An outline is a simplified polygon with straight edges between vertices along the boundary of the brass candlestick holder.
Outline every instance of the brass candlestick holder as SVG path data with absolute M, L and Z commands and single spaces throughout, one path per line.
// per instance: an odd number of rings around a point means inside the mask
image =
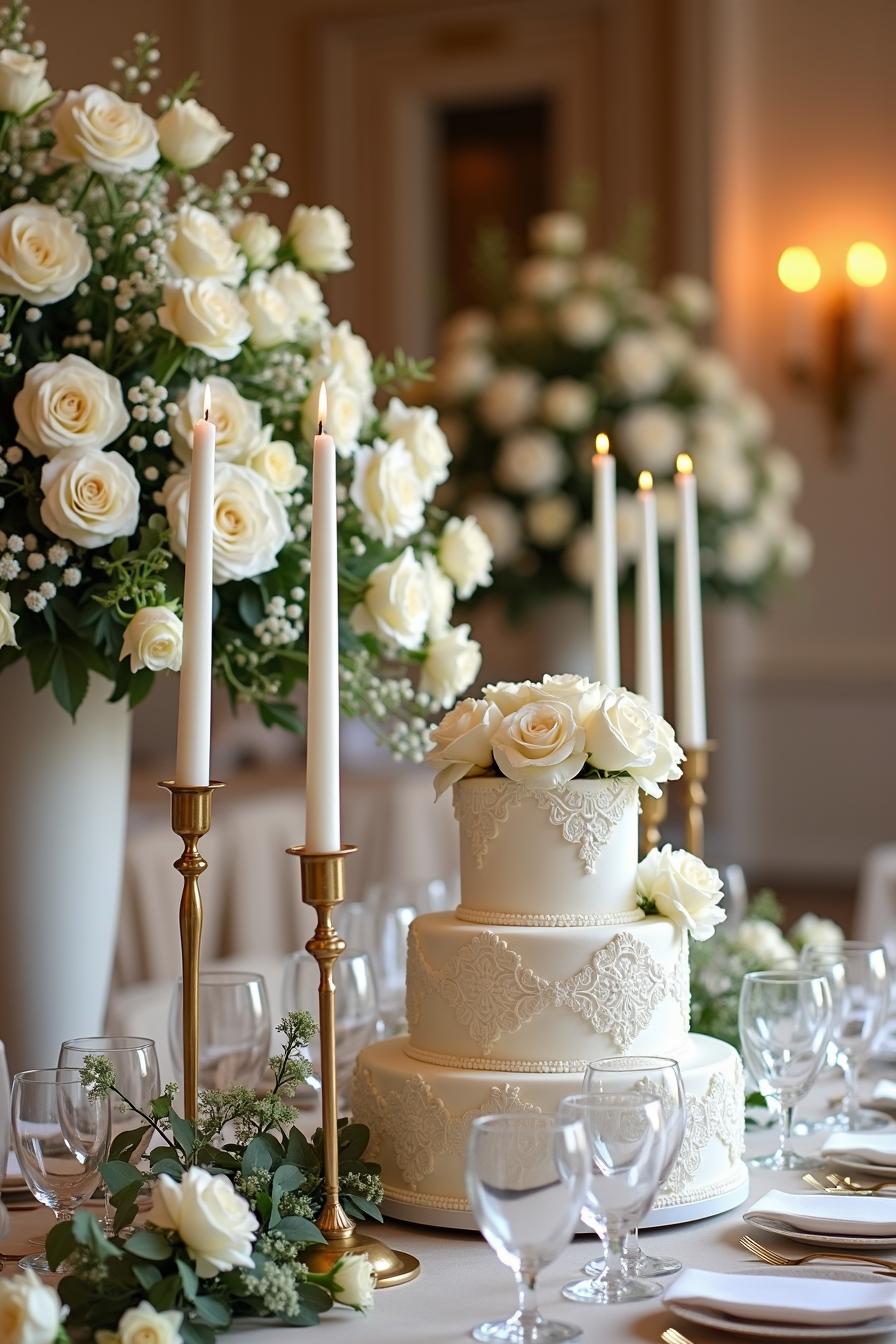
M 704 785 L 708 777 L 710 753 L 715 749 L 715 742 L 708 742 L 702 746 L 686 748 L 686 758 L 682 764 L 685 805 L 685 848 L 691 853 L 702 859 L 704 855 L 704 809 L 707 801 Z
M 335 1039 L 335 991 L 332 967 L 347 946 L 332 924 L 332 910 L 344 900 L 344 860 L 347 855 L 356 852 L 355 846 L 343 846 L 334 853 L 315 853 L 300 845 L 286 852 L 299 857 L 301 865 L 302 899 L 316 910 L 317 926 L 306 947 L 318 963 L 320 971 L 319 997 L 322 1118 L 324 1166 L 324 1204 L 316 1222 L 327 1241 L 309 1248 L 302 1256 L 309 1269 L 317 1274 L 327 1272 L 348 1252 L 366 1253 L 375 1272 L 377 1288 L 399 1285 L 416 1278 L 420 1271 L 419 1261 L 410 1254 L 393 1250 L 377 1239 L 358 1233 L 354 1221 L 344 1212 L 339 1199 L 338 1136 L 338 1100 Z
M 662 842 L 661 827 L 666 818 L 668 809 L 667 800 L 664 793 L 658 798 L 644 793 L 641 800 L 640 848 L 642 857 L 652 850 L 661 846 Z
M 198 850 L 198 841 L 210 829 L 212 792 L 224 785 L 214 780 L 207 786 L 182 786 L 170 781 L 162 781 L 160 785 L 171 793 L 171 827 L 183 842 L 183 852 L 173 865 L 184 879 L 179 915 L 182 962 L 182 1014 L 184 1113 L 188 1120 L 196 1119 L 198 1100 L 199 1048 L 199 967 L 203 916 L 199 879 L 209 866 Z

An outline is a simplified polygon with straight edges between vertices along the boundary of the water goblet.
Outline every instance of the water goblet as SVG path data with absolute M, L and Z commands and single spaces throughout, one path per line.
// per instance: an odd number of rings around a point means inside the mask
M 336 960 L 332 968 L 335 998 L 337 1104 L 343 1114 L 348 1108 L 348 1093 L 358 1053 L 376 1036 L 378 1016 L 377 986 L 369 953 L 346 953 Z M 301 1009 L 318 1019 L 320 966 L 306 950 L 290 955 L 285 964 L 283 982 L 283 1002 L 286 1009 Z M 308 1082 L 317 1092 L 320 1088 L 320 1038 L 317 1034 L 312 1040 L 308 1051 L 315 1074 Z
M 11 1099 L 11 1124 L 14 1148 L 24 1180 L 36 1199 L 51 1210 L 58 1222 L 70 1219 L 74 1211 L 89 1198 L 97 1184 L 99 1166 L 107 1150 L 109 1139 L 109 1100 L 91 1097 L 77 1069 L 53 1068 L 23 1071 L 14 1076 Z M 42 1273 L 50 1272 L 45 1252 L 20 1259 L 20 1266 Z
M 508 1113 L 475 1118 L 468 1138 L 465 1179 L 468 1197 L 479 1228 L 500 1259 L 516 1276 L 519 1309 L 507 1319 L 481 1323 L 471 1333 L 480 1344 L 506 1340 L 510 1344 L 558 1344 L 581 1336 L 580 1328 L 543 1318 L 537 1305 L 536 1280 L 541 1269 L 556 1259 L 573 1235 L 589 1181 L 590 1159 L 583 1125 L 538 1113 Z
M 583 1090 L 588 1093 L 603 1093 L 609 1095 L 637 1095 L 659 1098 L 663 1107 L 663 1137 L 665 1144 L 665 1160 L 660 1171 L 659 1182 L 660 1188 L 668 1178 L 678 1157 L 685 1134 L 686 1118 L 686 1102 L 683 1081 L 678 1064 L 670 1058 L 649 1056 L 623 1056 L 603 1059 L 589 1064 L 585 1072 Z M 682 1263 L 675 1259 L 648 1255 L 639 1244 L 637 1226 L 625 1236 L 624 1255 L 629 1272 L 637 1277 L 656 1277 L 679 1272 Z M 605 1267 L 605 1260 L 597 1257 L 584 1266 L 584 1272 L 591 1277 L 599 1275 Z
M 583 1221 L 600 1236 L 605 1248 L 605 1264 L 599 1275 L 565 1285 L 562 1296 L 576 1302 L 605 1305 L 640 1300 L 661 1294 L 662 1286 L 650 1279 L 637 1278 L 624 1254 L 626 1237 L 645 1218 L 656 1197 L 666 1156 L 663 1103 L 659 1098 L 636 1094 L 610 1094 L 592 1091 L 565 1098 L 558 1109 L 558 1119 L 582 1122 L 590 1145 L 591 1171 L 581 1215 Z
M 339 928 L 350 952 L 369 952 L 375 976 L 379 1009 L 378 1036 L 392 1036 L 405 1029 L 405 988 L 408 938 L 410 927 L 420 911 L 416 905 L 371 904 L 355 902 L 343 906 Z
M 793 1111 L 796 1104 L 812 1085 L 822 1066 L 833 1025 L 833 1001 L 827 976 L 807 971 L 781 969 L 746 973 L 741 989 L 739 1008 L 739 1032 L 744 1059 L 763 1093 L 776 1099 L 779 1106 L 779 1145 L 772 1155 L 750 1159 L 750 1165 L 767 1167 L 776 1170 L 805 1170 L 815 1165 L 817 1160 L 800 1157 L 792 1148 Z
M 215 969 L 202 971 L 199 978 L 199 1059 L 198 1082 L 201 1089 L 226 1089 L 238 1084 L 254 1088 L 260 1083 L 270 1054 L 271 1038 L 271 1015 L 264 977 L 258 973 L 237 970 Z M 175 1066 L 181 1072 L 183 1067 L 182 1030 L 182 982 L 179 978 L 174 987 L 169 1018 L 169 1045 Z

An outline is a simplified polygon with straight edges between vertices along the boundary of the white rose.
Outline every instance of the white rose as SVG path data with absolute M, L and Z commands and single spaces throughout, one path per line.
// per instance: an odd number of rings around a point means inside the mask
M 518 431 L 504 440 L 500 446 L 495 466 L 495 478 L 504 489 L 521 494 L 530 494 L 554 488 L 568 472 L 567 458 L 556 435 L 545 429 L 532 428 Z
M 454 605 L 454 590 L 452 582 L 439 566 L 434 556 L 426 552 L 421 559 L 427 585 L 427 598 L 429 615 L 426 633 L 428 638 L 432 640 L 444 635 L 448 630 Z
M 746 584 L 753 582 L 765 572 L 772 560 L 772 543 L 765 528 L 760 524 L 750 520 L 731 523 L 722 534 L 719 556 L 720 567 L 724 576 L 732 582 Z
M 542 699 L 529 702 L 505 717 L 492 736 L 492 749 L 496 765 L 501 773 L 512 780 L 538 788 L 555 788 L 567 783 L 580 773 L 586 762 L 585 731 L 578 723 L 571 707 L 564 702 Z
M 19 618 L 18 614 L 14 613 L 11 608 L 11 599 L 7 592 L 0 591 L 0 647 L 18 647 L 14 628 Z
M 380 565 L 371 574 L 363 601 L 352 612 L 352 625 L 357 634 L 370 633 L 401 648 L 416 649 L 423 643 L 429 618 L 427 578 L 423 568 L 416 558 L 411 547 L 407 547 L 395 560 Z
M 580 260 L 578 268 L 579 276 L 585 285 L 614 293 L 618 293 L 634 287 L 637 282 L 637 271 L 631 264 L 618 258 L 604 254 L 588 254 Z
M 147 1301 L 142 1301 L 137 1307 L 129 1309 L 122 1314 L 115 1332 L 100 1329 L 95 1332 L 96 1344 L 179 1344 L 183 1312 L 171 1310 L 159 1312 Z
M 712 936 L 715 927 L 726 919 L 725 912 L 718 907 L 723 894 L 722 883 L 717 870 L 707 867 L 702 860 L 683 850 L 674 851 L 668 843 L 662 849 L 650 851 L 638 865 L 636 883 L 639 903 L 655 905 L 656 911 L 690 933 L 696 941 L 704 941 Z
M 213 556 L 212 579 L 215 584 L 251 577 L 274 568 L 280 551 L 290 538 L 291 530 L 284 506 L 276 493 L 261 476 L 246 465 L 224 462 L 216 465 L 213 510 Z M 172 550 L 181 560 L 185 559 L 189 508 L 190 478 L 187 472 L 168 477 L 163 488 L 163 500 L 172 534 L 171 540 Z
M 251 275 L 247 284 L 240 291 L 240 299 L 247 314 L 252 328 L 250 343 L 256 349 L 265 350 L 284 343 L 297 341 L 299 333 L 298 323 L 288 302 L 278 288 L 271 284 L 263 271 L 255 271 Z
M 670 373 L 677 372 L 688 356 L 693 348 L 693 342 L 689 333 L 683 328 L 671 322 L 660 322 L 652 325 L 652 335 L 658 349 L 667 363 Z
M 741 391 L 735 397 L 732 404 L 745 438 L 750 443 L 759 443 L 768 439 L 772 428 L 772 414 L 767 404 L 758 394 L 748 391 Z
M 546 423 L 557 429 L 571 431 L 582 429 L 590 420 L 594 412 L 595 404 L 594 390 L 588 385 L 572 378 L 556 378 L 547 384 L 542 394 L 540 412 Z
M 497 434 L 502 434 L 524 423 L 533 414 L 537 401 L 540 380 L 533 371 L 525 368 L 507 368 L 500 370 L 479 395 L 477 403 L 478 415 L 487 428 Z
M 538 546 L 548 549 L 558 548 L 568 540 L 576 520 L 577 510 L 575 502 L 567 495 L 560 493 L 538 497 L 529 501 L 525 509 L 525 518 L 528 534 Z
M 0 294 L 21 296 L 39 306 L 54 303 L 69 296 L 90 271 L 92 260 L 88 245 L 70 218 L 62 215 L 55 207 L 31 201 L 0 211 Z
M 739 453 L 712 453 L 696 448 L 692 453 L 693 466 L 699 482 L 699 494 L 704 501 L 715 505 L 725 513 L 732 514 L 741 513 L 749 507 L 753 500 L 756 489 L 754 471 L 750 463 Z
M 195 1262 L 196 1273 L 201 1278 L 207 1278 L 236 1267 L 251 1268 L 253 1239 L 259 1224 L 248 1203 L 235 1189 L 230 1179 L 224 1175 L 212 1175 L 201 1167 L 190 1166 L 179 1183 L 163 1173 L 154 1185 L 150 1221 L 160 1228 L 174 1230 L 184 1243 Z
M 624 393 L 635 398 L 654 396 L 663 390 L 669 381 L 669 364 L 665 353 L 652 334 L 639 330 L 630 330 L 623 333 L 614 340 L 606 355 L 604 365 L 605 371 L 612 384 Z
M 5 1275 L 0 1280 L 0 1341 L 4 1344 L 53 1344 L 59 1335 L 66 1312 L 55 1288 L 43 1282 L 32 1269 L 26 1268 L 21 1274 Z
M 327 318 L 328 311 L 319 283 L 289 261 L 274 269 L 270 274 L 270 282 L 284 297 L 301 331 L 310 337 L 316 335 Z
M 715 315 L 716 307 L 715 295 L 711 287 L 702 279 L 692 275 L 680 274 L 669 277 L 662 286 L 661 292 L 675 315 L 691 327 L 703 326 L 710 322 Z
M 232 133 L 226 130 L 211 111 L 203 107 L 194 98 L 183 101 L 177 100 L 161 115 L 156 124 L 162 154 L 171 163 L 182 170 L 190 171 L 207 163 L 232 139 Z
M 840 951 L 844 941 L 844 930 L 831 919 L 820 917 L 808 911 L 797 920 L 790 930 L 789 939 L 798 950 L 808 946 L 825 951 Z
M 454 704 L 459 694 L 468 688 L 478 675 L 482 662 L 481 647 L 477 641 L 470 639 L 470 625 L 464 624 L 449 630 L 431 641 L 427 648 L 419 685 L 419 689 L 445 708 Z
M 59 361 L 36 364 L 27 371 L 23 387 L 14 399 L 13 408 L 18 425 L 17 440 L 37 456 L 51 457 L 64 448 L 103 448 L 123 434 L 130 420 L 118 380 L 81 356 L 70 354 Z
M 517 271 L 515 283 L 517 291 L 525 298 L 543 302 L 549 302 L 557 299 L 571 288 L 574 280 L 575 272 L 572 263 L 561 257 L 545 256 L 531 256 L 520 264 Z
M 578 215 L 564 211 L 551 211 L 538 216 L 531 222 L 529 230 L 530 244 L 534 251 L 567 255 L 575 255 L 583 251 L 586 240 L 586 230 L 585 221 Z
M 492 339 L 495 329 L 495 320 L 492 314 L 483 309 L 471 308 L 457 312 L 444 322 L 439 333 L 440 345 L 444 349 L 454 346 L 477 345 L 485 345 Z
M 607 687 L 578 674 L 566 674 L 552 675 L 544 674 L 541 684 L 541 697 L 567 703 L 575 713 L 578 722 L 584 723 L 594 708 L 599 705 L 606 695 Z
M 250 266 L 254 268 L 268 268 L 274 263 L 281 239 L 280 231 L 265 214 L 258 212 L 250 212 L 241 216 L 231 229 L 231 236 L 241 248 Z
M 563 568 L 572 581 L 582 588 L 591 588 L 594 576 L 594 553 L 593 530 L 590 524 L 579 528 L 564 551 L 562 559 Z
M 262 440 L 244 456 L 243 462 L 262 477 L 277 493 L 291 493 L 302 485 L 308 475 L 306 467 L 298 463 L 293 446 L 288 441 L 282 440 L 269 441 Z
M 771 489 L 776 494 L 791 502 L 797 499 L 802 487 L 802 468 L 793 454 L 780 447 L 771 447 L 764 457 L 764 465 Z
M 640 698 L 620 688 L 608 690 L 604 698 L 589 716 L 585 724 L 586 742 L 589 764 L 599 771 L 610 772 L 631 772 L 633 768 L 650 766 L 656 756 L 658 744 L 656 717 Z M 658 796 L 659 789 L 649 790 Z
M 180 671 L 183 643 L 183 624 L 179 617 L 168 607 L 147 607 L 138 611 L 131 619 L 124 632 L 120 660 L 129 657 L 132 673 L 146 667 L 153 672 L 164 670 Z
M 351 388 L 362 402 L 372 400 L 375 390 L 372 372 L 372 356 L 365 340 L 353 331 L 349 322 L 344 320 L 336 326 L 324 330 L 311 353 L 316 373 L 328 380 L 335 374 Z
M 617 563 L 621 575 L 636 557 L 640 543 L 641 527 L 640 509 L 635 493 L 619 492 L 617 496 L 616 522 L 617 526 Z
M 372 446 L 361 447 L 355 455 L 350 498 L 361 513 L 364 526 L 368 534 L 390 546 L 420 531 L 423 526 L 425 516 L 423 496 L 411 455 L 400 440 L 390 444 L 378 439 Z
M 110 90 L 91 84 L 78 91 L 70 91 L 53 115 L 52 125 L 56 140 L 52 153 L 57 160 L 67 163 L 83 163 L 94 172 L 108 176 L 119 176 L 129 172 L 150 170 L 159 160 L 159 140 L 156 125 L 139 104 L 128 102 Z
M 376 1274 L 366 1254 L 349 1254 L 341 1258 L 334 1267 L 332 1272 L 333 1280 L 332 1288 L 334 1300 L 363 1313 L 373 1306 Z
M 536 700 L 547 699 L 542 683 L 527 680 L 520 682 L 510 682 L 502 681 L 483 687 L 483 697 L 487 703 L 495 705 L 500 711 L 502 719 L 524 705 Z
M 210 357 L 219 360 L 233 359 L 239 354 L 241 346 L 251 334 L 251 325 L 247 314 L 236 294 L 220 281 L 212 279 L 181 279 L 166 283 L 164 287 L 164 304 L 158 313 L 158 325 L 174 334 L 187 346 L 199 349 Z
M 46 77 L 47 61 L 7 48 L 0 51 L 0 112 L 9 113 L 22 118 L 37 104 L 49 98 L 53 90 Z
M 742 450 L 742 432 L 738 422 L 724 406 L 705 406 L 697 409 L 690 416 L 691 451 L 730 457 Z
M 89 549 L 101 547 L 118 537 L 130 537 L 139 523 L 139 487 L 136 475 L 130 464 L 118 452 L 75 448 L 67 448 L 59 451 L 42 469 L 41 486 L 44 497 L 40 507 L 41 520 L 57 536 Z
M 755 918 L 744 919 L 737 930 L 733 944 L 737 950 L 747 956 L 758 968 L 767 969 L 778 967 L 794 966 L 797 960 L 793 949 L 779 928 L 770 920 Z
M 517 511 L 506 500 L 494 495 L 481 495 L 468 498 L 466 505 L 469 514 L 477 521 L 492 547 L 494 563 L 499 567 L 508 564 L 518 553 L 522 535 L 522 531 Z
M 491 545 L 485 533 L 473 516 L 462 519 L 454 517 L 448 520 L 439 539 L 438 556 L 441 566 L 455 584 L 458 597 L 462 600 L 471 597 L 476 588 L 490 586 L 493 555 Z
M 327 378 L 326 383 L 328 404 L 326 430 L 333 437 L 337 452 L 344 457 L 351 456 L 357 449 L 364 421 L 364 408 L 355 390 L 341 379 Z M 310 444 L 317 432 L 320 387 L 323 380 L 319 380 L 311 385 L 302 410 L 302 428 L 305 441 Z
M 647 404 L 636 407 L 622 415 L 617 422 L 617 434 L 629 466 L 636 475 L 643 468 L 661 476 L 673 472 L 677 455 L 685 447 L 685 429 L 681 414 L 665 404 Z
M 655 484 L 654 489 L 656 505 L 658 533 L 660 538 L 666 540 L 674 539 L 677 531 L 679 514 L 679 507 L 676 487 L 671 482 Z
M 166 258 L 171 274 L 176 277 L 195 280 L 216 279 L 229 286 L 237 286 L 246 272 L 246 258 L 227 230 L 215 215 L 194 205 L 182 205 L 175 215 L 172 235 L 167 245 Z
M 562 339 L 575 348 L 593 348 L 602 343 L 612 328 L 614 319 L 610 308 L 598 297 L 591 293 L 584 291 L 572 293 L 560 302 L 554 315 L 555 326 Z
M 653 759 L 644 765 L 632 765 L 628 772 L 642 790 L 655 796 L 659 792 L 655 785 L 682 778 L 681 762 L 686 758 L 683 749 L 677 741 L 672 727 L 667 720 L 653 711 L 649 703 L 641 696 L 629 692 L 631 699 L 653 717 L 653 732 L 656 744 Z
M 300 264 L 309 270 L 328 273 L 345 271 L 354 265 L 347 254 L 352 245 L 349 227 L 342 214 L 332 206 L 320 207 L 299 205 L 294 210 L 289 223 L 288 235 Z
M 796 578 L 805 575 L 811 567 L 814 554 L 814 543 L 810 532 L 803 526 L 797 523 L 790 523 L 780 541 L 779 558 L 782 569 L 787 576 Z
M 478 347 L 460 346 L 449 349 L 438 362 L 435 373 L 436 379 L 435 385 L 439 400 L 448 402 L 465 400 L 474 395 L 487 383 L 493 372 L 494 365 L 490 353 Z
M 503 713 L 496 705 L 482 700 L 468 698 L 455 705 L 431 731 L 432 748 L 425 759 L 438 770 L 435 780 L 436 798 L 447 788 L 468 775 L 480 774 L 492 765 L 492 735 L 503 719 Z
M 738 390 L 739 378 L 736 370 L 729 360 L 719 352 L 711 349 L 699 349 L 694 352 L 686 363 L 685 375 L 690 386 L 697 396 L 711 402 L 724 402 L 733 398 Z
M 389 441 L 402 440 L 411 456 L 415 470 L 426 498 L 430 498 L 436 486 L 448 479 L 451 451 L 445 434 L 439 425 L 435 408 L 429 406 L 419 407 L 407 407 L 396 397 L 392 397 L 382 420 L 383 428 Z
M 174 441 L 174 450 L 180 461 L 189 462 L 192 449 L 193 424 L 202 417 L 205 385 L 209 386 L 211 405 L 211 417 L 216 427 L 216 461 L 244 460 L 253 449 L 266 440 L 261 418 L 261 404 L 244 398 L 230 380 L 217 374 L 202 380 L 192 379 L 187 392 L 180 398 L 178 412 L 168 422 Z

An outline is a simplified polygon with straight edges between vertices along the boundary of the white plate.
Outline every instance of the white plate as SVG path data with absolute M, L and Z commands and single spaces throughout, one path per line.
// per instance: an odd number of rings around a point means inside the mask
M 755 1227 L 797 1241 L 812 1245 L 849 1248 L 883 1248 L 896 1247 L 896 1231 L 887 1236 L 867 1236 L 844 1233 L 825 1233 L 796 1228 L 784 1221 L 770 1216 L 761 1215 L 743 1219 L 748 1227 Z
M 892 1318 L 877 1318 L 857 1324 L 828 1326 L 743 1320 L 709 1308 L 693 1309 L 667 1302 L 666 1309 L 680 1319 L 709 1328 L 766 1340 L 772 1339 L 818 1341 L 834 1341 L 878 1335 L 895 1331 L 896 1323 Z M 806 1267 L 801 1269 L 783 1269 L 778 1273 L 801 1278 L 831 1278 L 830 1270 L 816 1267 Z M 872 1276 L 845 1269 L 837 1277 L 862 1282 L 872 1281 Z M 763 1266 L 743 1272 L 749 1273 L 776 1274 L 774 1267 Z
M 827 1154 L 823 1156 L 831 1165 L 855 1172 L 871 1174 L 892 1179 L 894 1183 L 893 1190 L 896 1196 L 896 1167 L 892 1164 L 884 1165 L 864 1160 L 854 1160 L 844 1155 L 836 1154 Z

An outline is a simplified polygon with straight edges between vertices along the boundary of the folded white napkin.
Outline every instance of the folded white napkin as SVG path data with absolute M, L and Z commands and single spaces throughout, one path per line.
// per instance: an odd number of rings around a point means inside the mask
M 872 1093 L 872 1099 L 877 1101 L 896 1102 L 896 1083 L 886 1079 L 881 1079 L 876 1084 Z
M 684 1270 L 665 1292 L 663 1302 L 670 1306 L 713 1309 L 741 1319 L 782 1323 L 842 1325 L 859 1323 L 881 1317 L 896 1321 L 896 1283 L 866 1283 L 842 1279 L 810 1278 L 806 1276 L 724 1273 L 689 1268 Z
M 859 1236 L 896 1236 L 896 1198 L 857 1195 L 846 1197 L 835 1194 L 793 1194 L 774 1189 L 761 1198 L 743 1215 L 746 1220 L 761 1217 L 778 1219 L 800 1230 Z
M 880 1166 L 892 1166 L 896 1172 L 896 1131 L 879 1133 L 871 1132 L 846 1132 L 836 1133 L 828 1137 L 822 1146 L 822 1155 L 836 1159 L 838 1156 L 858 1161 L 868 1161 Z

